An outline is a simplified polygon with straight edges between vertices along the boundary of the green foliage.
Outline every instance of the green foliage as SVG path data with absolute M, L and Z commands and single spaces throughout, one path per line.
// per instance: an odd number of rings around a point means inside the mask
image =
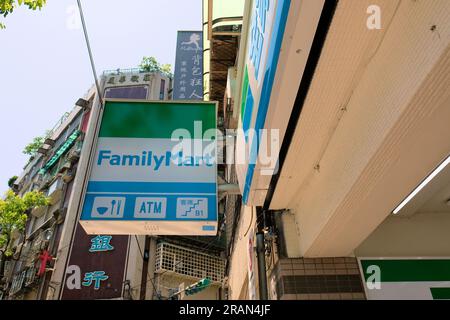
M 157 62 L 156 58 L 152 57 L 146 57 L 144 56 L 139 66 L 143 71 L 150 72 L 156 72 L 160 71 L 160 67 L 158 62 Z
M 171 78 L 172 76 L 171 65 L 169 64 L 164 64 L 162 65 L 161 66 L 161 71 L 166 74 L 170 76 Z
M 27 211 L 33 208 L 38 207 L 45 206 L 50 204 L 50 199 L 41 192 L 37 191 L 33 191 L 26 193 L 22 198 L 10 190 L 9 190 L 6 195 L 5 199 L 0 199 L 0 249 L 8 245 L 11 239 L 11 235 L 14 230 L 23 231 L 27 220 Z M 10 256 L 12 253 L 8 251 L 8 247 L 5 252 L 6 256 Z
M 12 188 L 15 181 L 17 180 L 18 176 L 15 176 L 11 177 L 8 181 L 8 185 L 11 189 Z
M 155 57 L 148 57 L 144 56 L 139 66 L 140 69 L 146 72 L 158 72 L 162 73 L 171 78 L 173 77 L 171 70 L 171 65 L 169 64 L 165 64 L 161 65 L 156 59 Z
M 44 141 L 44 137 L 35 137 L 31 143 L 30 143 L 24 148 L 23 153 L 28 155 L 33 156 L 37 151 L 40 147 L 42 147 Z
M 46 0 L 0 0 L 0 14 L 4 17 L 13 12 L 16 7 L 24 5 L 28 7 L 28 9 L 33 10 L 42 9 L 42 7 L 46 4 Z M 7 27 L 2 23 L 0 23 L 0 29 L 4 29 Z

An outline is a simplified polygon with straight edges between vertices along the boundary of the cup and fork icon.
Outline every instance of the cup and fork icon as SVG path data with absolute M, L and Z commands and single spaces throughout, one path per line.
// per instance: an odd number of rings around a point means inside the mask
M 124 213 L 124 209 L 125 199 L 124 197 L 96 197 L 93 204 L 92 217 L 95 218 L 122 218 Z

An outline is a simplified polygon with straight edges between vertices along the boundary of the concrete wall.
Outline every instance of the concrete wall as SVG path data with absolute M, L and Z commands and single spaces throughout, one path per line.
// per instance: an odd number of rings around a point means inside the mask
M 143 264 L 143 259 L 138 247 L 140 246 L 143 253 L 145 249 L 145 236 L 130 236 L 129 241 L 128 259 L 124 281 L 128 280 L 130 282 L 131 292 L 131 296 L 133 300 L 140 300 L 141 285 Z M 153 273 L 147 277 L 147 281 L 149 276 L 153 277 Z M 139 246 L 138 245 L 138 240 L 139 242 Z
M 347 256 L 384 221 L 395 207 L 450 151 L 449 100 L 450 36 L 449 1 L 413 1 L 369 0 L 365 1 L 340 1 L 298 123 L 271 205 L 273 209 L 292 208 L 299 224 L 301 236 L 298 240 L 304 257 L 324 257 Z M 381 5 L 383 24 L 382 30 L 370 30 L 366 27 L 367 9 L 370 4 Z
M 230 263 L 229 272 L 229 300 L 245 299 L 249 299 L 248 292 L 244 294 L 244 287 L 248 285 L 248 245 L 249 237 L 252 231 L 254 232 L 256 225 L 256 209 L 248 206 L 243 206 L 240 220 L 237 227 L 234 244 L 234 248 L 229 263 Z M 257 282 L 257 275 L 256 264 L 254 264 L 255 274 L 255 282 Z M 256 258 L 256 251 L 255 256 Z
M 281 215 L 280 219 L 282 227 L 283 237 L 287 257 L 292 258 L 297 258 L 301 257 L 301 250 L 299 241 L 300 237 L 300 229 L 296 217 L 294 213 L 290 211 L 284 211 Z

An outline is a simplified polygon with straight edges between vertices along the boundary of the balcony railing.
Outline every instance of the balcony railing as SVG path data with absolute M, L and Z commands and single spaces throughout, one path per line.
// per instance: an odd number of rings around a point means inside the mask
M 105 76 L 111 75 L 128 74 L 136 74 L 149 72 L 141 68 L 132 68 L 122 69 L 118 68 L 120 69 L 110 70 L 105 70 L 102 75 Z

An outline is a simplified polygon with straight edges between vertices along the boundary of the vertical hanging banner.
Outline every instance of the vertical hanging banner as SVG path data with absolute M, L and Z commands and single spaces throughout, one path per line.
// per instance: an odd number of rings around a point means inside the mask
M 95 152 L 92 161 L 87 185 L 84 195 L 80 223 L 88 234 L 204 235 L 217 235 L 217 172 L 216 149 L 216 110 L 217 106 L 215 102 L 126 101 L 116 100 L 106 100 L 101 120 Z
M 176 51 L 176 57 L 174 73 L 173 98 L 175 100 L 203 100 L 203 84 L 202 80 L 203 76 L 203 50 L 202 46 L 203 42 L 201 31 L 178 31 Z

